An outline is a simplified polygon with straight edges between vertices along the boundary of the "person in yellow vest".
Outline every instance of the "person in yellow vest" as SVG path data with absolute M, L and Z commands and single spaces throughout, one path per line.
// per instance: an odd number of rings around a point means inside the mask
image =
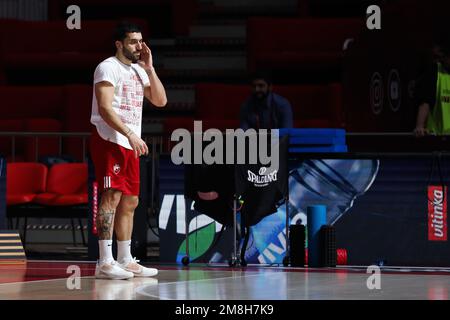
M 418 104 L 419 108 L 417 113 L 416 126 L 413 133 L 417 136 L 423 136 L 429 134 L 441 135 L 450 134 L 450 38 L 441 35 L 436 39 L 432 50 L 434 61 L 431 68 L 426 72 L 421 80 L 418 84 L 417 92 Z

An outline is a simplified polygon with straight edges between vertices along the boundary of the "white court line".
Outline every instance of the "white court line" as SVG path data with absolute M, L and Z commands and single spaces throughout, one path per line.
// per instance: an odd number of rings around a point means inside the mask
M 68 270 L 68 268 L 27 268 L 27 270 Z M 95 269 L 87 269 L 89 270 L 84 270 L 86 271 L 90 271 Z M 76 264 L 75 266 L 77 266 Z M 20 270 L 19 268 L 18 270 Z
M 46 282 L 63 280 L 67 280 L 70 275 L 68 273 L 68 277 L 62 278 L 51 279 L 41 280 L 35 280 L 18 282 L 2 283 L 0 283 L 0 286 L 10 285 L 21 284 L 31 283 L 42 282 Z M 85 276 L 84 277 L 80 277 L 81 279 L 96 278 L 93 276 Z
M 74 263 L 91 264 L 96 264 L 96 261 L 80 261 L 62 260 L 27 260 L 27 263 L 55 263 L 59 264 L 64 263 Z
M 222 280 L 228 279 L 243 278 L 257 276 L 261 276 L 261 272 L 256 274 L 246 275 L 234 277 L 233 276 L 229 277 L 215 278 L 207 279 L 189 280 L 183 281 L 179 281 L 160 283 L 156 284 L 157 286 L 168 285 L 179 284 L 197 282 L 205 281 Z M 161 298 L 161 297 L 157 295 L 153 295 L 143 292 L 143 289 L 149 286 L 150 285 L 143 285 L 135 289 L 135 293 L 138 294 L 145 296 L 157 298 L 161 300 L 177 300 L 175 299 L 165 298 Z M 278 273 L 273 273 L 276 274 L 280 274 Z
M 29 283 L 44 282 L 56 281 L 63 280 L 67 279 L 70 275 L 69 273 L 67 277 L 41 280 L 35 280 L 16 282 L 0 283 L 0 286 L 10 285 L 23 284 Z M 81 279 L 88 279 L 92 278 L 95 279 L 95 276 L 82 276 Z M 182 281 L 180 282 L 167 282 L 167 284 L 172 284 L 177 283 L 188 282 L 190 281 Z M 161 270 L 158 272 L 163 272 L 172 271 L 174 270 Z M 229 278 L 231 277 L 227 277 L 223 278 L 216 278 L 219 279 L 224 279 Z M 194 281 L 202 281 L 202 279 L 201 279 L 199 280 L 191 280 Z M 61 268 L 60 270 L 66 270 L 65 268 Z M 54 270 L 58 270 L 56 269 L 51 269 Z M 204 280 L 209 280 L 207 279 L 203 279 Z M 47 268 L 43 268 L 41 269 L 45 269 Z M 136 288 L 139 289 L 140 287 Z
M 450 268 L 446 267 L 433 267 L 423 266 L 419 267 L 415 266 L 399 266 L 383 265 L 385 266 L 380 266 L 381 269 L 385 268 L 396 269 L 401 269 L 422 270 L 431 270 L 441 272 L 449 272 Z M 340 269 L 352 268 L 361 269 L 367 269 L 370 265 L 340 265 L 335 268 Z

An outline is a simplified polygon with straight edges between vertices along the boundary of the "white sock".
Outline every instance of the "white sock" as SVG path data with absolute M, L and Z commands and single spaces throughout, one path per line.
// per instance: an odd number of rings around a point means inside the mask
M 112 240 L 100 240 L 98 241 L 99 245 L 99 264 L 107 263 L 111 263 L 114 259 L 112 253 Z
M 117 250 L 118 248 L 117 255 L 117 261 L 120 263 L 124 263 L 132 260 L 131 249 L 131 240 L 126 240 L 124 241 L 117 241 Z

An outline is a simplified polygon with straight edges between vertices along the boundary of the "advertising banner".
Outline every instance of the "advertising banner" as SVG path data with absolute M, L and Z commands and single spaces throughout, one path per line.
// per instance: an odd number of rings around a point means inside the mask
M 442 154 L 405 155 L 393 156 L 378 155 L 376 159 L 367 157 L 355 159 L 348 155 L 343 158 L 291 159 L 289 166 L 289 224 L 307 224 L 306 214 L 308 206 L 321 204 L 327 206 L 327 223 L 336 226 L 337 247 L 346 249 L 348 253 L 348 264 L 364 265 L 382 262 L 389 265 L 450 266 L 450 246 L 447 239 L 447 185 L 450 178 L 450 157 Z M 223 226 L 209 217 L 194 210 L 192 202 L 185 200 L 183 194 L 183 170 L 178 166 L 173 166 L 167 158 L 164 171 L 170 178 L 161 173 L 160 180 L 165 187 L 161 189 L 161 208 L 159 218 L 161 261 L 170 262 L 180 262 L 186 251 L 185 216 L 188 207 L 189 239 L 189 254 L 191 262 L 214 263 L 226 262 L 230 259 L 233 241 L 231 228 Z M 276 211 L 250 228 L 250 237 L 245 256 L 248 263 L 271 264 L 281 264 L 286 252 L 286 205 L 280 201 Z M 170 179 L 171 184 L 164 183 L 164 179 Z

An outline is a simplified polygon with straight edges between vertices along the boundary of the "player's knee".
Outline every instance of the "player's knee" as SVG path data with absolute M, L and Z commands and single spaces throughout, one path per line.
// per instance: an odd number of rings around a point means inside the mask
M 101 198 L 102 206 L 115 210 L 117 207 L 121 199 L 122 193 L 122 192 L 117 190 L 109 189 L 110 190 L 106 190 L 103 192 Z
M 139 203 L 139 199 L 138 196 L 128 196 L 130 197 L 126 197 L 126 205 L 130 211 L 136 209 Z

